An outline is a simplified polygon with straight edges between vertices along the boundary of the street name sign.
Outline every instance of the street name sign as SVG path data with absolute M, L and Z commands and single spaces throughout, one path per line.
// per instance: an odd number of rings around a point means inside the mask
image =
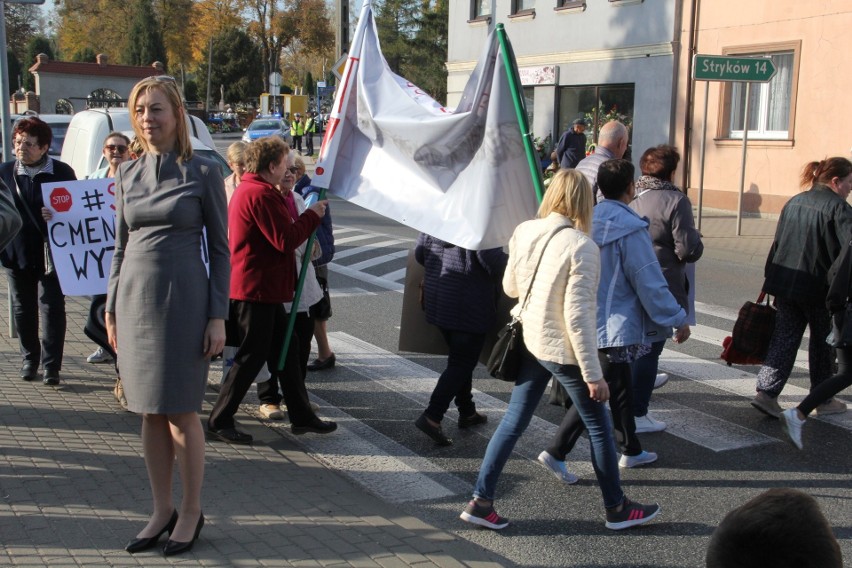
M 695 54 L 693 65 L 693 76 L 694 80 L 733 82 L 768 82 L 774 75 L 777 69 L 771 59 L 767 57 L 733 57 Z

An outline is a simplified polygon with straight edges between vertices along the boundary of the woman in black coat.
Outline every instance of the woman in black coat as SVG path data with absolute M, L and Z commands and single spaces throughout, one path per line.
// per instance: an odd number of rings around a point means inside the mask
M 37 117 L 27 117 L 15 123 L 12 135 L 16 159 L 0 165 L 0 177 L 10 189 L 23 222 L 20 232 L 0 254 L 0 261 L 6 269 L 13 315 L 19 338 L 22 360 L 21 377 L 28 381 L 36 379 L 40 362 L 44 370 L 43 382 L 49 385 L 58 385 L 62 362 L 66 329 L 65 299 L 47 251 L 47 225 L 40 214 L 43 206 L 42 185 L 53 182 L 77 180 L 73 170 L 69 165 L 49 157 L 48 150 L 52 141 L 52 132 L 49 126 Z M 41 341 L 38 334 L 40 314 L 43 321 Z

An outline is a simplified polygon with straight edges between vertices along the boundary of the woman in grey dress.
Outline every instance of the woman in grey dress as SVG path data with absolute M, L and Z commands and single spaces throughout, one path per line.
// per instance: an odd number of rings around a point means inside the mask
M 140 81 L 131 92 L 129 103 L 132 125 L 145 150 L 142 158 L 121 165 L 116 176 L 116 240 L 108 291 L 106 321 L 109 340 L 117 354 L 129 410 L 143 415 L 142 440 L 155 509 L 147 525 L 125 548 L 132 553 L 153 547 L 164 532 L 171 533 L 163 554 L 176 554 L 190 550 L 203 525 L 200 497 L 204 466 L 204 433 L 198 416 L 205 388 L 210 357 L 220 352 L 224 346 L 230 269 L 227 239 L 226 200 L 222 176 L 215 163 L 192 154 L 183 105 L 173 78 L 151 77 Z M 172 475 L 176 457 L 184 493 L 179 510 L 173 506 Z M 205 228 L 209 255 L 209 278 L 202 257 L 202 233 Z

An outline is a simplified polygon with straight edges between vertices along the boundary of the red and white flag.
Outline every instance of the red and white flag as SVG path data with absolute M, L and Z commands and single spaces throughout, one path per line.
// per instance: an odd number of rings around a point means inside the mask
M 363 7 L 317 161 L 313 183 L 348 201 L 471 251 L 504 246 L 519 223 L 533 218 L 537 210 L 537 200 L 499 44 L 493 31 L 456 109 L 443 107 L 415 85 L 391 71 L 382 55 L 371 7 L 367 1 Z

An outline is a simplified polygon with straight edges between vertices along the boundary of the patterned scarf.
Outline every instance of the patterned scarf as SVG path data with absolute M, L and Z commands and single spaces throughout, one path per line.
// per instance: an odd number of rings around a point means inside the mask
M 680 191 L 679 188 L 672 183 L 649 175 L 642 175 L 635 183 L 636 194 L 637 196 L 647 191 L 654 190 L 667 190 Z

